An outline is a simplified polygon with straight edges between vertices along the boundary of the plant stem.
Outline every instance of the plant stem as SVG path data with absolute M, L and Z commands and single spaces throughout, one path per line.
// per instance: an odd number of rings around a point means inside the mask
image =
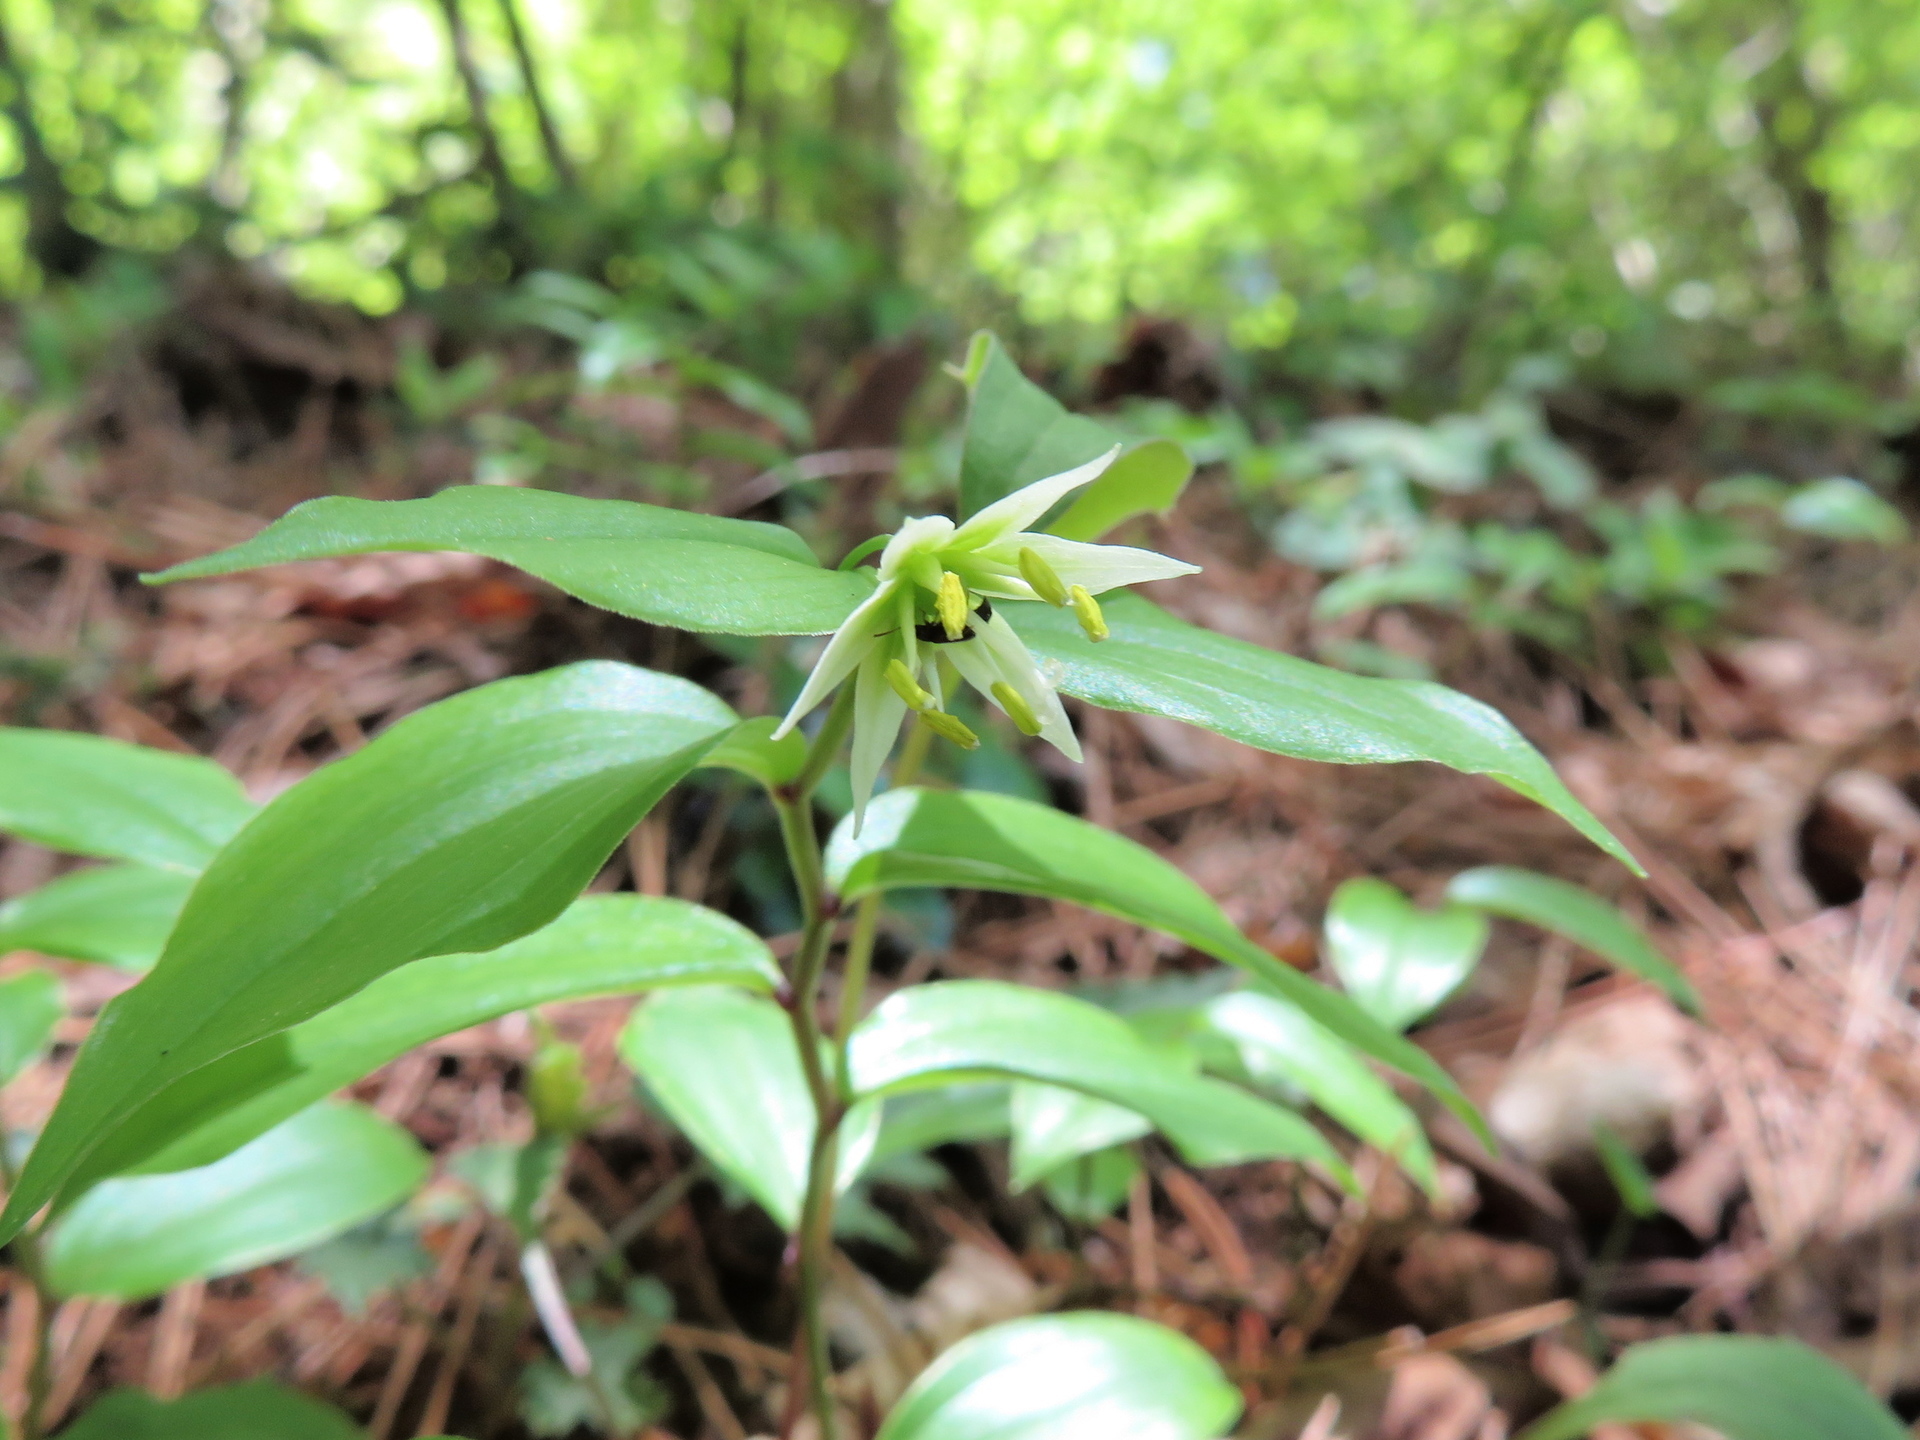
M 843 1093 L 850 1093 L 849 1042 L 854 1027 L 860 1020 L 878 926 L 881 897 L 877 891 L 860 899 L 847 949 L 836 1025 L 834 1036 L 837 1077 Z M 913 783 L 926 759 L 934 731 L 917 721 L 911 728 L 892 773 L 891 788 L 900 788 Z
M 798 1237 L 798 1286 L 809 1402 L 822 1440 L 839 1440 L 831 1393 L 832 1362 L 822 1309 L 831 1244 L 837 1130 L 845 1109 L 842 1093 L 826 1069 L 818 1010 L 819 989 L 831 943 L 839 902 L 827 888 L 811 801 L 812 792 L 836 758 L 852 721 L 852 686 L 843 687 L 811 747 L 799 777 L 772 793 L 789 863 L 800 896 L 804 926 L 786 1000 L 799 1058 L 816 1114 L 816 1131 L 810 1154 L 808 1181 Z

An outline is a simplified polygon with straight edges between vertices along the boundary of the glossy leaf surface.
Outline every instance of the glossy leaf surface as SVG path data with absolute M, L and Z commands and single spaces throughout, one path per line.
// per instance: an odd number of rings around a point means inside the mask
M 657 995 L 636 1010 L 620 1040 L 620 1053 L 675 1124 L 712 1164 L 729 1176 L 790 1233 L 799 1222 L 817 1117 L 795 1047 L 794 1030 L 785 1012 L 771 1000 L 725 987 L 699 987 Z M 838 1167 L 842 1189 L 867 1162 L 880 1121 L 879 1104 L 856 1106 L 841 1128 Z
M 97 736 L 50 730 L 0 728 L 0 829 L 51 848 L 98 858 L 128 860 L 190 873 L 199 871 L 255 811 L 233 776 L 212 761 L 129 744 Z
M 1188 1338 L 1151 1322 L 1113 1312 L 1080 1312 L 1014 1320 L 983 1330 L 947 1350 L 911 1386 L 882 1424 L 878 1440 L 1158 1440 L 1217 1440 L 1239 1416 L 1243 1398 L 1208 1354 Z
M 54 1028 L 65 1012 L 60 982 L 53 974 L 42 970 L 29 970 L 0 981 L 0 1086 L 11 1081 L 48 1046 Z
M 419 1185 L 430 1169 L 425 1153 L 407 1132 L 362 1106 L 324 1103 L 301 1113 L 212 1165 L 168 1174 L 108 1180 L 87 1193 L 52 1226 L 46 1247 L 48 1281 L 56 1292 L 138 1300 L 186 1280 L 232 1273 L 274 1261 L 321 1243 L 397 1203 Z
M 1240 967 L 1346 1042 L 1426 1085 L 1484 1136 L 1484 1122 L 1447 1073 L 1423 1051 L 1383 1026 L 1348 998 L 1305 977 L 1244 937 L 1191 879 L 1151 851 L 1118 835 L 1043 805 L 1003 795 L 908 788 L 884 794 L 871 804 L 858 837 L 844 821 L 829 842 L 826 859 L 830 882 L 849 898 L 871 891 L 920 886 L 941 886 L 1012 892 L 1068 900 L 1172 935 L 1217 958 Z
M 480 687 L 423 710 L 282 794 L 223 850 L 195 888 L 162 958 L 145 980 L 107 1005 L 76 1061 L 61 1101 L 26 1166 L 0 1228 L 7 1237 L 53 1196 L 101 1139 L 153 1096 L 193 1070 L 308 1019 L 401 964 L 429 955 L 494 948 L 547 923 L 578 894 L 621 838 L 736 720 L 722 702 L 688 682 L 609 662 L 590 662 Z
M 359 1079 L 420 1044 L 517 1010 L 555 1001 L 683 984 L 722 983 L 769 990 L 778 980 L 778 968 L 763 943 L 737 923 L 705 907 L 673 899 L 619 894 L 584 897 L 552 923 L 497 950 L 432 957 L 403 966 L 314 1017 L 194 1071 L 149 1101 L 93 1152 L 71 1188 L 111 1174 L 159 1172 L 209 1163 L 319 1099 Z
M 1010 1151 L 1010 1188 L 1021 1192 L 1067 1162 L 1150 1133 L 1153 1123 L 1135 1112 L 1068 1088 L 1023 1082 L 1012 1087 L 1009 1110 L 1012 1143 Z
M 1029 381 L 993 335 L 982 331 L 974 337 L 965 369 L 971 399 L 961 465 L 959 508 L 963 519 L 1006 495 L 1037 480 L 1068 471 L 1109 451 L 1120 439 L 1096 420 L 1069 412 L 1045 390 Z M 1132 515 L 1170 508 L 1193 471 L 1192 464 L 1176 444 L 1161 439 L 1132 447 L 1074 499 L 1052 530 L 1071 539 L 1093 539 Z
M 1646 934 L 1617 908 L 1579 886 L 1520 867 L 1492 866 L 1472 869 L 1456 875 L 1446 888 L 1449 899 L 1504 917 L 1529 923 L 1566 938 L 1620 968 L 1652 982 L 1690 1013 L 1700 1014 L 1699 995 L 1678 968 L 1655 948 Z
M 1432 911 L 1417 906 L 1394 886 L 1369 876 L 1343 882 L 1331 899 L 1323 928 L 1329 962 L 1349 994 L 1385 1026 L 1401 1031 L 1432 1012 L 1470 976 L 1484 950 L 1489 928 L 1485 917 L 1475 909 L 1456 904 Z
M 1638 870 L 1629 853 L 1567 789 L 1544 758 L 1496 710 L 1432 682 L 1376 679 L 1338 671 L 1182 622 L 1138 596 L 1124 595 L 1102 602 L 1112 636 L 1099 644 L 1088 641 L 1070 612 L 1035 603 L 1009 602 L 997 606 L 1035 655 L 1062 666 L 1060 690 L 1103 708 L 1170 716 L 1264 750 L 1327 763 L 1436 762 L 1467 773 L 1485 774 L 1556 812 L 1603 849 Z
M 384 551 L 460 551 L 484 555 L 514 566 L 594 605 L 650 622 L 692 630 L 745 634 L 801 634 L 830 632 L 872 590 L 869 577 L 823 569 L 798 535 L 784 527 L 617 500 L 586 498 L 509 486 L 462 486 L 416 501 L 376 501 L 331 496 L 302 504 L 248 542 L 149 577 L 158 584 L 301 560 Z
M 1206 1165 L 1284 1156 L 1311 1159 L 1344 1176 L 1344 1165 L 1321 1134 L 1298 1116 L 1225 1083 L 1197 1074 L 1145 1043 L 1119 1016 L 1066 995 L 998 981 L 940 981 L 895 993 L 854 1030 L 849 1047 L 849 1074 L 856 1095 L 875 1096 L 985 1076 L 1021 1078 L 1070 1088 L 1137 1113 L 1152 1121 L 1192 1163 Z
M 0 953 L 23 948 L 59 958 L 102 962 L 133 971 L 149 968 L 160 955 L 196 878 L 187 872 L 134 864 L 82 868 L 0 906 Z
M 365 1433 L 343 1413 L 306 1396 L 263 1380 L 194 1391 L 174 1401 L 161 1401 L 144 1390 L 128 1388 L 111 1391 L 61 1434 L 61 1440 L 204 1440 L 361 1440 Z
M 1361 1139 L 1395 1160 L 1430 1193 L 1437 1182 L 1433 1157 L 1417 1116 L 1351 1048 L 1298 1010 L 1262 993 L 1244 990 L 1217 997 L 1205 1007 L 1205 1019 L 1212 1031 L 1233 1041 L 1249 1074 L 1257 1080 L 1280 1081 L 1305 1093 L 1326 1114 Z
M 1559 1407 L 1521 1433 L 1517 1440 L 1575 1440 L 1603 1423 L 1690 1422 L 1711 1428 L 1730 1440 L 1900 1440 L 1908 1430 L 1846 1371 L 1809 1347 L 1791 1340 L 1729 1335 L 1692 1335 L 1660 1339 L 1629 1348 L 1592 1391 Z

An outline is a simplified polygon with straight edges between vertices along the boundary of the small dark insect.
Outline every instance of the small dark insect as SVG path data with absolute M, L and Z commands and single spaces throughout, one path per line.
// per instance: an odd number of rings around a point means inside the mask
M 915 625 L 915 632 L 917 639 L 924 642 L 936 644 L 959 643 L 976 638 L 976 629 L 970 624 L 966 626 L 957 641 L 949 639 L 942 624 L 936 620 Z M 992 612 L 990 601 L 983 597 L 975 613 L 982 623 L 990 619 Z

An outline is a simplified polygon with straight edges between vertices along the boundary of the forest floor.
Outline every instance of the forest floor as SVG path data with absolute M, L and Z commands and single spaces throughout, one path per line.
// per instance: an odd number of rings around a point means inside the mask
M 1633 910 L 1706 998 L 1704 1024 L 1557 943 L 1502 927 L 1472 985 L 1414 1037 L 1459 1076 L 1507 1142 L 1496 1158 L 1435 1115 L 1446 1202 L 1429 1203 L 1388 1167 L 1371 1168 L 1367 1201 L 1343 1201 L 1280 1163 L 1189 1173 L 1164 1153 L 1118 1217 L 1084 1230 L 1049 1221 L 1033 1196 L 1005 1198 L 1005 1157 L 991 1147 L 943 1152 L 944 1184 L 877 1188 L 875 1202 L 913 1242 L 909 1255 L 854 1241 L 832 1299 L 859 1406 L 883 1406 L 930 1351 L 981 1324 L 1068 1301 L 1127 1307 L 1183 1329 L 1225 1361 L 1256 1403 L 1246 1433 L 1275 1439 L 1488 1440 L 1591 1380 L 1588 1344 L 1717 1326 L 1797 1335 L 1834 1355 L 1909 1412 L 1920 1399 L 1920 1018 L 1910 1002 L 1920 939 L 1920 578 L 1908 556 L 1770 579 L 1748 597 L 1724 643 L 1670 646 L 1671 674 L 1643 682 L 1530 662 L 1507 641 L 1419 612 L 1404 621 L 1443 679 L 1507 713 L 1648 867 L 1642 887 L 1551 816 L 1490 782 L 1424 766 L 1330 768 L 1248 750 L 1169 722 L 1081 710 L 1085 769 L 1047 774 L 1086 816 L 1163 851 L 1277 956 L 1311 970 L 1326 896 L 1348 876 L 1377 873 L 1425 901 L 1468 866 L 1517 862 L 1586 884 Z M 401 497 L 467 478 L 473 456 L 453 429 L 405 432 L 382 418 L 395 332 L 242 290 L 201 295 L 99 375 L 78 403 L 33 414 L 1 448 L 0 717 L 213 755 L 263 798 L 425 703 L 496 677 L 594 655 L 693 672 L 750 703 L 754 679 L 695 642 L 597 612 L 490 561 L 429 554 L 323 562 L 150 591 L 135 574 L 243 538 L 298 499 L 335 490 Z M 270 1373 L 342 1403 L 380 1440 L 441 1433 L 523 1436 L 509 1379 L 541 1346 L 520 1305 L 511 1247 L 475 1210 L 453 1207 L 424 1233 L 432 1270 L 354 1308 L 297 1262 L 176 1290 L 152 1304 L 68 1301 L 55 1318 L 54 1410 L 67 1413 L 114 1384 L 183 1388 Z M 732 1208 L 661 1119 L 637 1105 L 613 1047 L 630 1001 L 552 1007 L 612 1116 L 576 1147 L 555 1241 L 585 1254 L 611 1246 L 676 1296 L 654 1367 L 674 1406 L 654 1435 L 743 1440 L 780 1424 L 789 1322 L 780 1235 L 752 1207 Z M 1147 978 L 1192 966 L 1177 945 L 1065 906 L 960 901 L 945 944 L 897 934 L 880 987 L 938 975 L 1001 976 L 1042 984 Z M 1210 626 L 1284 651 L 1302 649 L 1316 577 L 1273 556 L 1218 480 L 1203 474 L 1152 542 L 1206 570 L 1155 598 Z M 519 1085 L 534 1036 L 518 1016 L 433 1043 L 368 1079 L 357 1093 L 439 1153 L 531 1132 Z M 726 903 L 730 854 L 723 822 L 689 813 L 650 818 L 594 884 Z M 670 452 L 692 423 L 765 426 L 710 394 L 600 406 L 590 418 L 645 453 Z M 37 1129 L 92 1013 L 130 977 L 63 966 L 74 1009 L 58 1051 L 7 1092 L 7 1126 Z M 1591 1143 L 1597 1121 L 1630 1138 L 1659 1177 L 1660 1216 L 1625 1229 Z M 55 856 L 19 842 L 0 850 L 0 900 L 51 878 Z M 757 465 L 702 460 L 716 495 L 755 496 Z M 26 1377 L 0 1365 L 0 1408 L 16 1404 Z M 4 1322 L 10 1340 L 34 1319 L 15 1291 Z

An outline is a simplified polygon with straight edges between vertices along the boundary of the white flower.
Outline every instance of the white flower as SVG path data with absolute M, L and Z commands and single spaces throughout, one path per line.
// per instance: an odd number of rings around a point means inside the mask
M 1028 530 L 1064 497 L 1100 476 L 1119 453 L 1118 448 L 1085 465 L 1031 484 L 986 507 L 959 526 L 941 515 L 908 519 L 888 541 L 881 555 L 876 589 L 835 631 L 775 735 L 783 736 L 851 674 L 855 684 L 852 772 L 856 825 L 909 708 L 938 733 L 969 749 L 979 743 L 965 725 L 944 711 L 938 659 L 948 659 L 961 677 L 1026 733 L 1039 735 L 1076 762 L 1082 753 L 1054 688 L 1006 620 L 991 608 L 994 599 L 1033 600 L 1071 606 L 1091 639 L 1104 639 L 1107 631 L 1094 596 L 1119 586 L 1195 573 L 1198 568 L 1146 550 L 1069 540 Z

